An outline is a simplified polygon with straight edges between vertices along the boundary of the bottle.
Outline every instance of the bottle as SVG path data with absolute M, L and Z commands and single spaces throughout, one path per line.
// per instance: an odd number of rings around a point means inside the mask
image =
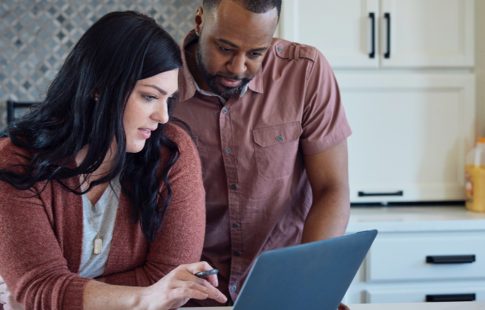
M 465 175 L 466 208 L 471 211 L 480 212 L 485 212 L 485 136 L 478 139 L 474 148 L 468 152 L 466 156 Z

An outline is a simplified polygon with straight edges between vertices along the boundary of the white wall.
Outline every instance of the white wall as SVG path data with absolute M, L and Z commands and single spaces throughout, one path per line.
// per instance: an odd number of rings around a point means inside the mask
M 476 6 L 476 14 L 475 18 L 476 22 L 475 34 L 476 38 L 476 76 L 477 78 L 476 82 L 477 96 L 477 117 L 479 130 L 478 134 L 485 137 L 485 0 L 475 0 Z

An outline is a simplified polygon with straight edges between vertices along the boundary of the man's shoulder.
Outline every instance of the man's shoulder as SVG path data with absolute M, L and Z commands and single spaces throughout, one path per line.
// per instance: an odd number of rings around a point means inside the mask
M 289 60 L 299 60 L 299 59 L 312 61 L 313 62 L 317 60 L 322 54 L 318 49 L 312 46 L 296 42 L 289 41 L 284 39 L 274 38 L 272 44 L 272 49 L 274 56 L 282 59 Z

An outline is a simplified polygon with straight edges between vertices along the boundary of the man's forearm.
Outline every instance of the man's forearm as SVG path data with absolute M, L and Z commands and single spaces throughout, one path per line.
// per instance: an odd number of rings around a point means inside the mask
M 350 205 L 347 191 L 344 190 L 340 192 L 334 192 L 330 194 L 322 194 L 316 199 L 314 201 L 305 222 L 302 239 L 302 243 L 325 239 L 342 235 L 344 234 L 347 226 L 350 214 Z

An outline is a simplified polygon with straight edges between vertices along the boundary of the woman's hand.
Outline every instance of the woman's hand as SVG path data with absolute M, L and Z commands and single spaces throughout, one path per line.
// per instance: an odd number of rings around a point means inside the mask
M 217 288 L 218 284 L 217 275 L 210 275 L 205 279 L 197 278 L 194 274 L 198 272 L 213 269 L 207 262 L 192 263 L 194 264 L 181 265 L 177 267 L 156 283 L 142 290 L 140 303 L 148 309 L 171 309 L 180 307 L 186 303 L 189 299 L 196 299 L 201 300 L 209 298 L 224 304 L 228 299 Z

